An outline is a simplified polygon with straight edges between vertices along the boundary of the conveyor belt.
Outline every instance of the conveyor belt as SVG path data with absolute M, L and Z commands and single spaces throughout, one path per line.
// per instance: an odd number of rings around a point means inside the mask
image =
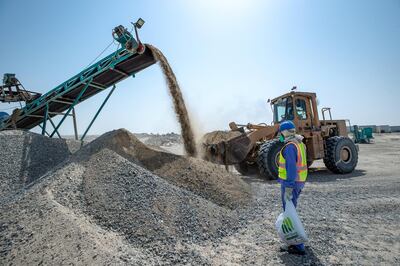
M 72 78 L 53 89 L 32 102 L 27 104 L 24 108 L 19 109 L 19 115 L 14 115 L 14 119 L 16 128 L 29 130 L 43 122 L 47 112 L 47 117 L 52 117 L 67 110 L 72 106 L 84 101 L 92 96 L 129 77 L 148 67 L 156 62 L 151 51 L 147 46 L 143 54 L 134 53 L 133 54 L 122 48 L 106 57 L 100 61 L 90 66 Z M 13 115 L 0 124 L 0 130 L 15 128 L 12 122 Z

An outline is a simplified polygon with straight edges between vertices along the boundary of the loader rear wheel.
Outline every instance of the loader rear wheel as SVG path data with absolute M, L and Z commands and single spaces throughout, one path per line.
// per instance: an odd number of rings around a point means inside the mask
M 259 150 L 257 161 L 258 166 L 261 177 L 262 177 L 268 180 L 274 180 L 278 178 L 278 174 L 279 156 L 280 152 L 284 145 L 285 144 L 276 139 L 268 141 L 262 144 Z
M 258 174 L 259 171 L 257 163 L 250 163 L 246 161 L 244 161 L 238 164 L 234 165 L 235 169 L 241 174 L 245 176 L 254 175 Z
M 356 146 L 351 139 L 346 137 L 334 136 L 326 140 L 326 147 L 325 156 L 323 160 L 325 165 L 328 169 L 334 173 L 338 174 L 342 174 L 351 173 L 355 168 L 357 164 L 358 160 L 358 151 Z

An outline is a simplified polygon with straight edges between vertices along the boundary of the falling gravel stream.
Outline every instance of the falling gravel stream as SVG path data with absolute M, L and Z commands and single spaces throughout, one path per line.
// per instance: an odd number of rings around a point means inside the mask
M 175 75 L 166 58 L 160 50 L 155 47 L 151 45 L 147 45 L 151 50 L 155 58 L 159 63 L 163 73 L 169 89 L 169 92 L 172 98 L 174 106 L 174 109 L 181 127 L 181 131 L 182 137 L 184 141 L 184 147 L 187 155 L 192 156 L 197 156 L 196 144 L 192 127 L 186 106 L 178 83 Z

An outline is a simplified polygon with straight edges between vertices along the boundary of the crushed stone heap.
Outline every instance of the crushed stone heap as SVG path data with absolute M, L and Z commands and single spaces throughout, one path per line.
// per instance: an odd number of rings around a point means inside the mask
M 171 183 L 179 187 L 186 189 L 211 201 L 221 206 L 232 208 L 240 207 L 247 203 L 250 198 L 250 190 L 248 185 L 237 176 L 229 173 L 224 169 L 217 165 L 199 159 L 186 157 L 155 150 L 148 147 L 141 142 L 131 133 L 124 129 L 119 129 L 104 134 L 87 145 L 82 148 L 79 152 L 79 156 L 87 156 L 105 148 L 112 150 L 128 160 L 137 164 L 164 178 Z
M 52 169 L 57 165 L 65 160 L 70 156 L 71 152 L 75 151 L 78 147 L 74 141 L 61 139 L 51 139 L 38 134 L 16 130 L 0 131 L 0 200 L 11 195 L 16 191 L 23 188 Z
M 248 202 L 250 198 L 249 188 L 239 178 L 225 173 L 219 168 L 197 159 L 183 157 L 149 149 L 127 130 L 116 130 L 103 135 L 72 154 L 68 148 L 60 149 L 65 146 L 60 140 L 47 138 L 33 133 L 23 133 L 23 138 L 14 132 L 15 143 L 19 145 L 27 138 L 31 140 L 26 148 L 34 151 L 38 160 L 44 156 L 50 163 L 44 163 L 40 169 L 34 171 L 36 179 L 32 182 L 24 181 L 24 190 L 5 189 L 10 193 L 0 206 L 0 259 L 6 264 L 69 264 L 98 264 L 120 263 L 136 264 L 144 261 L 154 264 L 186 257 L 193 263 L 203 263 L 202 259 L 194 254 L 187 254 L 183 247 L 181 252 L 177 246 L 184 246 L 188 243 L 198 243 L 212 239 L 219 239 L 231 233 L 237 227 L 238 218 L 233 208 L 240 207 Z M 18 164 L 19 153 L 10 154 L 10 149 L 2 149 L 2 158 L 6 157 Z M 17 176 L 21 169 L 16 167 L 6 175 L 16 177 L 9 182 L 19 182 Z M 65 155 L 51 157 L 51 149 Z M 215 171 L 215 179 L 211 178 Z

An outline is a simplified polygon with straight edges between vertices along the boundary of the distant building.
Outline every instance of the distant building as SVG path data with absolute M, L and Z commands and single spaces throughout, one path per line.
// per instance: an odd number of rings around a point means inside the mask
M 359 127 L 360 129 L 365 128 L 372 128 L 373 133 L 387 133 L 396 132 L 400 132 L 400 126 L 396 126 L 382 125 L 359 125 Z M 353 128 L 350 129 L 353 130 Z
M 400 126 L 391 126 L 391 132 L 400 132 Z
M 377 126 L 376 131 L 378 133 L 391 133 L 391 127 L 388 125 L 379 125 L 381 126 Z

